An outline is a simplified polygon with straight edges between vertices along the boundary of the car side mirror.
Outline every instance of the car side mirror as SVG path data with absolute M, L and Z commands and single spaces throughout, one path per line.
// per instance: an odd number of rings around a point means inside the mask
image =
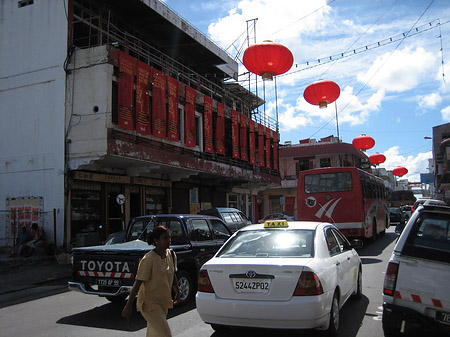
M 364 245 L 362 240 L 358 239 L 353 239 L 351 242 L 353 248 L 354 248 L 358 249 L 363 248 Z

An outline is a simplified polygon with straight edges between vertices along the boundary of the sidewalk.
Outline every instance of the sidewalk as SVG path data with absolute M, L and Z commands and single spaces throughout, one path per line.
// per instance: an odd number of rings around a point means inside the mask
M 67 263 L 59 264 L 55 256 L 54 255 L 34 256 L 26 258 L 10 257 L 8 253 L 2 250 L 0 253 L 0 295 L 2 295 L 31 288 L 58 280 L 67 279 L 71 277 L 71 265 Z

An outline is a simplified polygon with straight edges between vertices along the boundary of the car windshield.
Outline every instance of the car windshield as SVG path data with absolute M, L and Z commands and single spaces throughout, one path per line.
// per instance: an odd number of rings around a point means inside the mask
M 266 258 L 295 257 L 308 258 L 312 257 L 314 253 L 313 240 L 315 231 L 311 230 L 277 230 L 273 229 L 269 230 L 260 229 L 262 230 L 241 231 L 227 243 L 219 253 L 217 257 L 224 258 Z
M 401 210 L 398 208 L 390 208 L 390 212 L 393 213 L 401 213 Z

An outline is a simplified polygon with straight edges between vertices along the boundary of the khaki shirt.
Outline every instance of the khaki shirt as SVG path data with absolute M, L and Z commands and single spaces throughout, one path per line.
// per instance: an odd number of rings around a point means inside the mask
M 165 308 L 173 308 L 172 295 L 172 287 L 177 260 L 175 253 L 174 252 L 175 261 L 173 261 L 171 251 L 167 249 L 165 258 L 161 258 L 158 254 L 153 251 L 148 252 L 140 261 L 137 274 L 136 279 L 143 281 L 138 292 L 137 305 L 137 311 L 150 311 L 159 306 Z

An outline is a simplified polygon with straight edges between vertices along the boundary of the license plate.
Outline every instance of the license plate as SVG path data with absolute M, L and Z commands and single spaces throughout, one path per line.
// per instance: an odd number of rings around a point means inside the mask
M 120 280 L 118 279 L 97 279 L 97 285 L 101 286 L 105 286 L 116 287 L 120 286 Z
M 450 313 L 448 312 L 437 311 L 436 314 L 435 319 L 440 322 L 450 325 Z
M 260 293 L 264 294 L 268 293 L 271 283 L 271 279 L 258 279 L 254 280 L 244 279 L 233 279 L 233 285 L 236 292 L 241 293 Z

